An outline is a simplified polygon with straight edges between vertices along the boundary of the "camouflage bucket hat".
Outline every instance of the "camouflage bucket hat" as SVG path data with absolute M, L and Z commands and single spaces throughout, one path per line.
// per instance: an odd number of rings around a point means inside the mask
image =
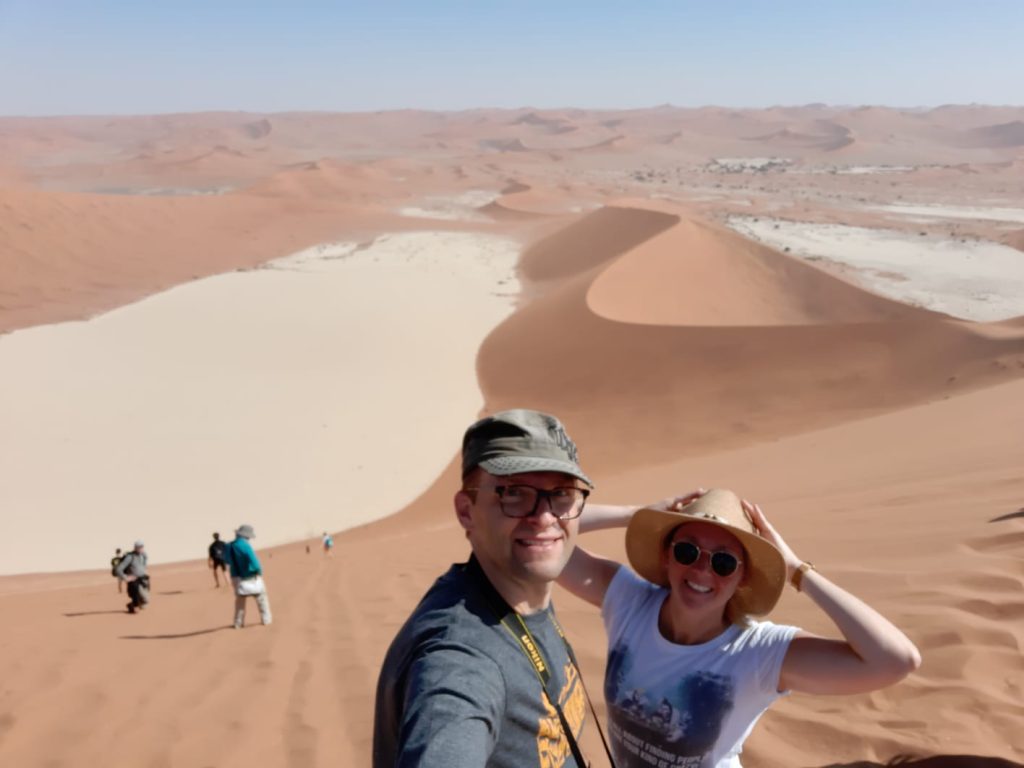
M 556 417 L 541 412 L 524 409 L 516 409 L 497 413 L 479 420 L 468 428 L 463 438 L 462 463 L 463 478 L 477 466 L 496 476 L 548 471 L 568 474 L 581 480 L 592 487 L 593 483 L 580 467 L 576 446 Z

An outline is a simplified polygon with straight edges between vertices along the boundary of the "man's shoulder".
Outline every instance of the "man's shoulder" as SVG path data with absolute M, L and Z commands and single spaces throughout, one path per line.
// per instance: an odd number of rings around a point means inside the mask
M 498 618 L 492 613 L 463 564 L 455 564 L 430 587 L 395 638 L 393 647 L 402 647 L 401 656 L 408 659 L 432 652 L 462 650 L 467 653 L 492 658 L 507 646 L 499 632 Z
M 458 634 L 480 626 L 487 617 L 485 611 L 486 607 L 463 564 L 455 564 L 447 572 L 440 576 L 428 590 L 410 616 L 406 626 L 425 629 L 435 625 L 447 629 L 451 633 Z

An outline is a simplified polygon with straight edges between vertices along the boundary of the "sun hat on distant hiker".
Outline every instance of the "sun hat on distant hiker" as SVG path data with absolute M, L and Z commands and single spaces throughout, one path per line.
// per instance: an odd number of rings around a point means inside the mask
M 254 529 L 251 525 L 247 524 L 242 524 L 235 532 L 238 537 L 247 539 L 251 539 L 255 537 Z

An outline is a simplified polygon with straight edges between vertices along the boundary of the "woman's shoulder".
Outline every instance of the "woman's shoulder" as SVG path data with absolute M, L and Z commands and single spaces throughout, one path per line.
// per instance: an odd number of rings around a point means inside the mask
M 614 591 L 618 597 L 627 597 L 632 600 L 646 596 L 654 596 L 667 592 L 666 588 L 652 583 L 640 576 L 628 565 L 621 565 L 609 585 L 609 597 Z
M 788 644 L 796 634 L 800 631 L 800 627 L 775 623 L 771 621 L 748 618 L 743 622 L 738 624 L 739 631 L 731 641 L 731 645 L 737 650 L 745 648 L 756 649 L 769 647 L 780 644 Z
M 656 611 L 662 603 L 667 590 L 642 578 L 626 565 L 622 565 L 613 578 L 606 592 L 601 610 L 609 631 L 614 627 L 637 620 L 650 611 Z

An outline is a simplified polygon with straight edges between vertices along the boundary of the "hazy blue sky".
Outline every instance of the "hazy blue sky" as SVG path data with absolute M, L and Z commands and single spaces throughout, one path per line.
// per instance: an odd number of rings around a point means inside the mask
M 1024 104 L 1024 0 L 825 0 L 784 2 L 727 0 L 603 2 L 426 0 L 369 3 L 247 0 L 0 0 L 0 115 L 135 113 L 211 110 L 372 110 L 409 107 L 443 109 L 532 106 L 633 107 L 659 104 L 749 106 L 811 103 L 917 106 L 951 103 Z

